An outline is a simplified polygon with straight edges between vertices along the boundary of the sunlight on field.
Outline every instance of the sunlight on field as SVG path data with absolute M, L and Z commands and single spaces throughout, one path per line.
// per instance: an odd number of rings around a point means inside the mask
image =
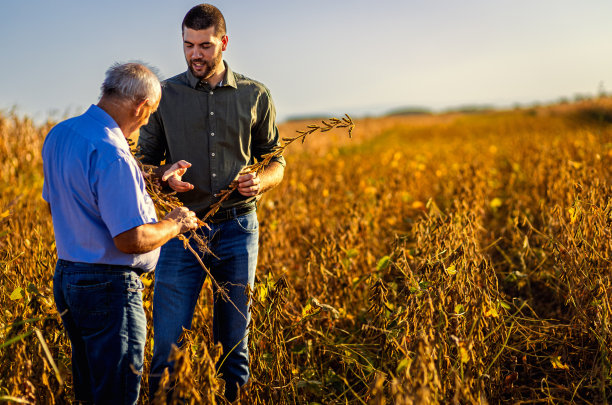
M 578 104 L 499 112 L 359 119 L 351 140 L 344 131 L 311 135 L 303 145 L 292 145 L 286 155 L 288 165 L 283 183 L 263 197 L 259 206 L 261 248 L 254 299 L 250 343 L 252 379 L 241 403 L 255 404 L 332 403 L 521 403 L 601 403 L 612 398 L 612 308 L 610 271 L 612 267 L 612 107 L 609 99 L 597 99 Z M 71 403 L 70 346 L 54 308 L 51 283 L 56 257 L 50 216 L 40 196 L 43 182 L 40 152 L 43 139 L 52 124 L 36 127 L 30 120 L 6 114 L 0 116 L 0 395 L 38 403 Z M 222 403 L 212 364 L 219 351 L 213 346 L 211 329 L 212 291 L 205 287 L 196 310 L 193 330 L 186 333 L 179 388 L 206 403 Z M 152 334 L 149 330 L 141 403 L 147 403 L 147 372 L 152 353 Z M 145 276 L 145 307 L 150 323 L 153 275 Z M 309 122 L 289 122 L 280 127 L 282 136 L 291 136 Z

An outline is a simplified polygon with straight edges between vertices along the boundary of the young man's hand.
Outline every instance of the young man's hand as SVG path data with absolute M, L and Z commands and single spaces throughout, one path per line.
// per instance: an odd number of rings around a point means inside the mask
M 236 179 L 238 182 L 238 187 L 237 189 L 240 194 L 244 196 L 249 197 L 255 196 L 259 194 L 261 190 L 261 181 L 259 176 L 255 172 L 245 174 L 241 175 Z
M 191 163 L 184 160 L 179 160 L 172 165 L 169 169 L 165 171 L 162 177 L 162 181 L 167 181 L 169 186 L 175 191 L 179 192 L 183 192 L 191 190 L 194 188 L 193 184 L 186 182 L 182 182 L 182 177 L 185 173 L 190 166 L 191 168 Z

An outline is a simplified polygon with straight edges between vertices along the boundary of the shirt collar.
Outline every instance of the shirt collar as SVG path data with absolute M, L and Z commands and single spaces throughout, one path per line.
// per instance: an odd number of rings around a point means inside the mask
M 96 105 L 92 104 L 89 108 L 84 114 L 94 119 L 99 122 L 106 127 L 113 128 L 118 128 L 118 124 L 114 120 L 108 113 L 101 108 Z
M 218 87 L 229 86 L 235 88 L 237 87 L 236 82 L 233 71 L 232 71 L 227 62 L 223 61 L 226 70 L 225 75 Z M 186 73 L 188 83 L 193 89 L 197 88 L 200 79 L 196 78 L 189 68 Z
M 105 111 L 101 108 L 96 105 L 92 104 L 89 109 L 83 114 L 93 119 L 109 130 L 121 143 L 123 145 L 129 149 L 129 146 L 125 137 L 122 131 L 119 127 L 115 120 Z

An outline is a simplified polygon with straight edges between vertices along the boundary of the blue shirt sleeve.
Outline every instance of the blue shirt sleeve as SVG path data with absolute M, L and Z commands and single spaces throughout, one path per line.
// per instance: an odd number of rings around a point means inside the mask
M 98 177 L 94 184 L 94 188 L 101 217 L 113 238 L 121 233 L 141 225 L 149 223 L 155 223 L 157 220 L 153 203 L 146 190 L 143 176 L 135 162 L 131 161 L 132 157 L 120 157 L 112 162 L 104 169 L 98 173 Z
M 43 185 L 42 194 L 42 198 L 47 202 L 49 202 L 49 196 L 47 182 L 48 181 L 44 180 Z
M 44 170 L 48 165 L 49 164 L 45 164 L 44 166 L 43 164 L 43 176 L 44 176 L 42 192 L 42 197 L 48 204 L 50 198 L 49 194 L 48 185 L 48 178 Z M 46 145 L 46 141 L 43 145 L 43 148 L 41 152 L 41 155 L 44 162 L 46 158 L 47 160 L 45 147 Z

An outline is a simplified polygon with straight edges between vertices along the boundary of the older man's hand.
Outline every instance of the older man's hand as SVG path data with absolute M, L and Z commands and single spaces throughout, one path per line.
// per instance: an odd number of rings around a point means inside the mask
M 180 225 L 180 233 L 184 233 L 184 232 L 198 228 L 198 220 L 194 212 L 189 210 L 185 207 L 180 207 L 173 210 L 165 216 L 165 219 L 170 219 L 176 222 Z

